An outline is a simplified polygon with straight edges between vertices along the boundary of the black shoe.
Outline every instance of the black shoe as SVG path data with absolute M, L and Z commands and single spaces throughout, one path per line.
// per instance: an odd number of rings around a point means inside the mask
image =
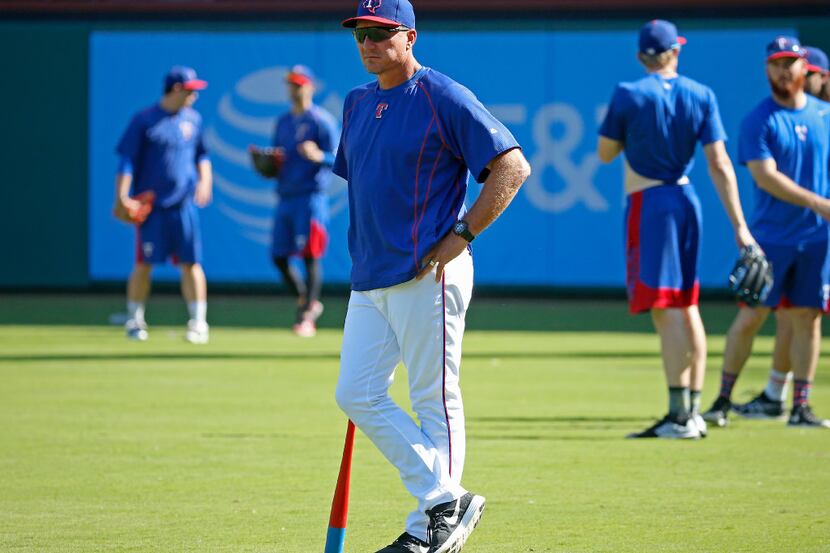
M 791 412 L 788 422 L 788 426 L 794 427 L 811 428 L 830 428 L 830 420 L 820 419 L 813 413 L 811 407 L 807 404 L 803 404 L 798 406 L 794 406 Z
M 747 403 L 733 405 L 732 410 L 743 417 L 755 419 L 781 419 L 786 416 L 784 408 L 783 401 L 776 401 L 768 397 L 764 390 L 756 397 Z
M 667 415 L 665 417 L 643 431 L 636 433 L 627 434 L 626 438 L 653 438 L 676 439 L 697 439 L 701 438 L 701 434 L 695 422 L 691 416 L 687 415 L 682 419 L 677 419 Z
M 731 401 L 727 398 L 719 396 L 712 405 L 702 416 L 705 421 L 719 427 L 725 427 L 728 423 L 728 414 L 731 408 L 732 408 Z
M 400 536 L 391 544 L 380 550 L 376 553 L 428 553 L 430 545 L 416 538 L 410 534 L 405 532 Z
M 426 512 L 430 519 L 428 529 L 430 544 L 429 553 L 458 553 L 479 521 L 485 505 L 485 498 L 468 492 L 458 499 L 445 503 L 437 505 Z

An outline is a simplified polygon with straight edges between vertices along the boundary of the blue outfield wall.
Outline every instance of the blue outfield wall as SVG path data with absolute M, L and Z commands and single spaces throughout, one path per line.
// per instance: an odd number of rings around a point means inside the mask
M 505 215 L 475 243 L 477 284 L 499 285 L 620 287 L 624 279 L 622 162 L 602 167 L 595 154 L 596 132 L 616 82 L 639 78 L 644 72 L 635 59 L 636 32 L 430 32 L 419 37 L 415 51 L 420 62 L 449 75 L 470 88 L 515 133 L 535 171 Z M 113 147 L 134 112 L 158 100 L 163 73 L 173 64 L 193 65 L 210 84 L 195 105 L 205 119 L 206 138 L 215 169 L 215 201 L 201 213 L 205 250 L 205 269 L 211 282 L 271 282 L 277 277 L 267 255 L 272 212 L 277 200 L 272 185 L 252 172 L 246 155 L 246 145 L 268 143 L 275 117 L 289 108 L 282 79 L 287 68 L 298 62 L 312 66 L 321 80 L 317 101 L 340 118 L 343 98 L 352 87 L 372 79 L 359 62 L 352 38 L 345 32 L 242 33 L 220 32 L 166 33 L 146 32 L 93 32 L 90 37 L 89 98 L 89 273 L 92 281 L 124 280 L 134 257 L 135 232 L 110 216 L 116 160 Z M 764 45 L 778 32 L 796 34 L 792 29 L 741 29 L 684 32 L 689 41 L 681 55 L 681 73 L 712 86 L 718 97 L 734 160 L 739 124 L 746 112 L 768 93 L 763 60 Z M 700 150 L 691 176 L 703 204 L 704 232 L 701 278 L 704 287 L 722 287 L 736 255 L 731 228 L 707 174 L 705 160 Z M 326 282 L 347 282 L 350 266 L 346 245 L 347 213 L 346 183 L 338 178 L 331 184 L 331 246 L 325 262 Z M 744 208 L 751 211 L 752 185 L 745 168 L 737 168 Z M 169 266 L 158 273 L 160 278 L 178 278 Z M 468 200 L 473 200 L 480 186 L 471 181 Z

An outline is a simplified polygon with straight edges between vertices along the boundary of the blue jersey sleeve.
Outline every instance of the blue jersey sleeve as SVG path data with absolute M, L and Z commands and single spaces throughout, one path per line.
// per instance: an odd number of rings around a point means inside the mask
M 741 126 L 739 138 L 739 162 L 744 165 L 751 161 L 768 159 L 772 157 L 772 153 L 769 146 L 768 139 L 768 130 L 765 119 L 759 117 L 758 112 L 752 112 L 746 117 Z
M 344 179 L 348 180 L 348 169 L 345 157 L 344 145 L 345 131 L 347 123 L 347 118 L 352 107 L 352 93 L 350 92 L 347 96 L 344 102 L 344 108 L 339 140 L 332 167 L 332 172 L 336 175 Z
M 485 175 L 485 168 L 495 157 L 502 153 L 520 146 L 508 129 L 490 113 L 470 91 L 462 86 L 456 85 L 444 92 L 443 101 L 436 106 L 439 112 L 439 120 L 446 135 L 445 139 L 450 150 L 457 157 L 463 159 L 467 167 L 478 182 L 483 182 Z
M 116 151 L 121 159 L 120 166 L 122 168 L 129 167 L 131 173 L 133 168 L 137 165 L 142 144 L 142 140 L 145 132 L 143 121 L 138 115 L 135 115 L 124 132 L 116 148 Z M 124 163 L 125 159 L 129 161 L 129 165 Z
M 719 141 L 725 141 L 727 137 L 720 114 L 717 99 L 714 93 L 711 89 L 707 89 L 706 96 L 706 114 L 698 137 L 700 142 L 703 146 Z
M 604 137 L 621 142 L 625 143 L 626 123 L 624 115 L 624 106 L 626 102 L 627 94 L 623 87 L 618 85 L 613 94 L 604 119 L 599 130 L 599 134 Z

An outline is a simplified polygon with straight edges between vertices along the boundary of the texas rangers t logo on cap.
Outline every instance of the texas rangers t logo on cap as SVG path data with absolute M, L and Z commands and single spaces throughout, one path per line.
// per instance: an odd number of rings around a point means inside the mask
M 377 9 L 381 7 L 383 0 L 367 0 L 363 3 L 363 7 L 370 11 L 373 14 L 375 14 Z

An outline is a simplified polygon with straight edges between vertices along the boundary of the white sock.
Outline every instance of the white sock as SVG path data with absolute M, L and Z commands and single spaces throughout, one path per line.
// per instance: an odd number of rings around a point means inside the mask
M 777 401 L 785 401 L 787 394 L 787 384 L 792 377 L 792 373 L 782 373 L 772 369 L 770 372 L 769 379 L 765 391 L 766 396 L 770 399 Z
M 194 320 L 198 322 L 206 322 L 207 301 L 197 301 L 195 302 L 191 302 L 187 304 L 190 319 Z
M 128 301 L 127 303 L 128 319 L 132 319 L 139 323 L 143 323 L 145 322 L 144 318 L 145 306 L 143 302 L 138 302 Z

